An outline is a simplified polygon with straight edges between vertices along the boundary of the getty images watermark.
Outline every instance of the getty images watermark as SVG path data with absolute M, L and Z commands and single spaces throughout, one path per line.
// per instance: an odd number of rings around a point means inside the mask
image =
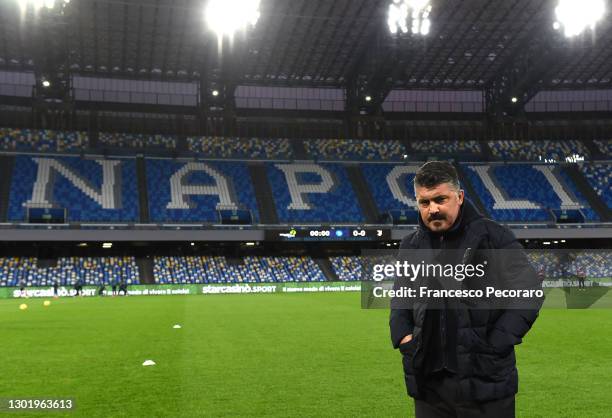
M 573 304 L 588 308 L 595 303 L 602 304 L 607 298 L 595 300 L 591 295 L 607 294 L 609 287 L 594 281 L 589 282 L 590 291 L 578 293 L 576 278 L 582 274 L 585 265 L 593 270 L 593 260 L 599 260 L 604 270 L 609 261 L 609 252 L 595 254 L 571 253 L 567 254 L 547 252 L 532 253 L 522 250 L 474 250 L 469 248 L 461 250 L 425 250 L 369 251 L 363 253 L 361 258 L 362 308 L 375 308 L 411 309 L 417 304 L 423 304 L 429 309 L 444 309 L 449 308 L 464 309 L 539 309 L 552 291 L 556 307 L 568 307 Z
M 374 264 L 372 278 L 374 282 L 381 282 L 385 280 L 406 281 L 413 283 L 418 279 L 445 280 L 454 280 L 460 282 L 467 279 L 485 279 L 487 260 L 480 264 L 428 264 L 423 261 L 419 264 L 413 264 L 407 261 L 396 261 L 392 264 Z M 535 288 L 527 289 L 500 289 L 493 286 L 487 286 L 483 289 L 479 288 L 453 288 L 453 286 L 444 286 L 440 288 L 432 288 L 426 285 L 419 286 L 402 286 L 390 289 L 380 286 L 374 286 L 373 291 L 374 297 L 407 298 L 481 298 L 486 297 L 511 298 L 544 298 L 544 290 Z

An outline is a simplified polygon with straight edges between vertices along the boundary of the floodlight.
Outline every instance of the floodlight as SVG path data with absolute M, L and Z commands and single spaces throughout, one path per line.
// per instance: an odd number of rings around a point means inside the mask
M 605 15 L 605 0 L 560 0 L 555 10 L 556 20 L 553 25 L 554 29 L 559 30 L 563 29 L 564 35 L 569 38 L 579 35 L 587 28 L 594 29 L 597 23 Z
M 50 87 L 51 83 L 47 80 L 43 80 L 42 82 L 42 86 L 46 88 Z
M 209 0 L 205 10 L 205 18 L 207 26 L 221 38 L 225 36 L 232 38 L 235 32 L 239 30 L 244 30 L 250 25 L 255 27 L 260 15 L 259 8 L 260 0 Z
M 427 35 L 431 27 L 431 22 L 429 17 L 432 7 L 429 0 L 392 0 L 388 10 L 388 18 L 387 22 L 391 33 L 396 34 L 400 31 L 407 34 L 409 26 L 413 35 Z
M 216 97 L 219 95 L 219 91 L 217 90 L 212 90 L 212 95 Z
M 55 8 L 57 2 L 57 6 L 61 6 L 63 4 L 68 4 L 71 0 L 57 0 L 59 1 L 53 0 L 16 0 L 20 7 L 23 13 L 30 7 L 34 9 L 34 12 L 37 12 L 43 8 L 51 9 Z

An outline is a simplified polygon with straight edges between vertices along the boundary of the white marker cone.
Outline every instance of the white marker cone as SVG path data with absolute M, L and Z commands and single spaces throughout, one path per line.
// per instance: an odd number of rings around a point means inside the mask
M 145 366 L 152 366 L 157 364 L 152 360 L 147 360 L 145 361 L 144 361 L 142 365 Z

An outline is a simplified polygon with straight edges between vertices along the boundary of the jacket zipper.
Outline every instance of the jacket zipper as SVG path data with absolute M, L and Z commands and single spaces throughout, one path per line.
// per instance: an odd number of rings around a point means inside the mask
M 440 312 L 440 317 L 441 315 L 440 322 L 441 322 L 440 333 L 441 343 L 443 356 L 442 358 L 443 362 L 442 366 L 443 370 L 448 368 L 447 344 L 446 335 L 446 310 L 442 309 Z M 440 235 L 440 250 L 444 250 L 444 235 Z M 445 303 L 446 306 L 446 300 Z

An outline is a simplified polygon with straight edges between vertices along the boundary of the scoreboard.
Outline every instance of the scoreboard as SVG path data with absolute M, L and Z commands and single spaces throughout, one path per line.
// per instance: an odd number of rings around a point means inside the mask
M 389 229 L 379 228 L 340 227 L 313 228 L 302 227 L 294 227 L 294 228 L 267 230 L 265 232 L 265 240 L 272 241 L 298 241 L 302 242 L 307 241 L 388 241 L 391 237 L 391 233 Z

